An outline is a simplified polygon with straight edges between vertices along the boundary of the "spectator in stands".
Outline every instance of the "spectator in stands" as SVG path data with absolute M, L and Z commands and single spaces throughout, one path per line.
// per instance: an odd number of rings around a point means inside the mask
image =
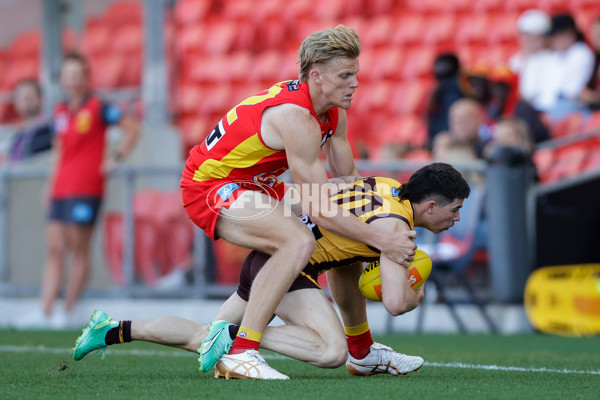
M 552 53 L 548 47 L 548 41 L 547 34 L 551 28 L 551 19 L 545 12 L 533 9 L 524 12 L 519 18 L 517 22 L 517 26 L 519 33 L 519 38 L 520 48 L 519 52 L 511 57 L 509 61 L 509 66 L 513 73 L 519 75 L 519 93 L 522 98 L 536 108 L 540 108 L 538 103 L 542 84 L 543 85 L 541 72 L 549 62 Z
M 435 60 L 433 67 L 433 74 L 438 83 L 431 95 L 428 106 L 427 113 L 427 120 L 429 143 L 430 148 L 435 137 L 438 133 L 448 130 L 448 113 L 451 105 L 457 100 L 466 97 L 469 92 L 468 87 L 461 71 L 459 60 L 455 54 L 449 53 L 439 55 Z
M 489 127 L 484 122 L 484 111 L 482 106 L 476 101 L 472 99 L 462 99 L 453 103 L 449 111 L 449 129 L 448 134 L 453 142 L 470 147 L 477 158 L 481 157 L 484 146 L 491 136 Z
M 21 326 L 46 326 L 59 328 L 70 322 L 70 315 L 90 275 L 90 245 L 93 231 L 104 192 L 104 174 L 125 158 L 133 148 L 139 135 L 138 122 L 131 117 L 123 115 L 118 107 L 106 103 L 90 92 L 89 84 L 89 70 L 87 60 L 77 53 L 71 53 L 64 58 L 61 68 L 60 82 L 66 98 L 55 106 L 54 114 L 55 146 L 56 159 L 48 180 L 49 200 L 48 222 L 46 232 L 48 253 L 43 275 L 41 297 L 43 314 L 37 312 L 19 321 Z M 125 134 L 116 152 L 105 160 L 106 129 L 108 125 L 118 123 Z M 65 259 L 68 253 L 72 253 L 72 265 L 63 309 L 54 312 L 54 304 L 59 294 L 64 272 Z
M 26 79 L 19 82 L 16 86 L 14 93 L 14 102 L 15 108 L 22 120 L 21 124 L 12 141 L 7 158 L 9 162 L 17 162 L 50 149 L 52 144 L 52 131 L 49 119 L 44 116 L 42 112 L 42 93 L 39 84 L 34 79 Z
M 484 122 L 484 118 L 485 112 L 483 106 L 473 99 L 461 99 L 452 104 L 449 113 L 449 131 L 440 133 L 435 138 L 433 143 L 432 156 L 434 160 L 451 164 L 460 163 L 481 159 L 483 155 L 484 147 L 490 136 L 490 129 Z M 470 184 L 481 184 L 484 178 L 478 173 L 468 173 L 464 176 Z
M 509 67 L 514 74 L 518 75 L 518 89 L 520 98 L 516 103 L 513 112 L 514 116 L 524 120 L 528 126 L 533 138 L 536 143 L 550 139 L 549 129 L 542 120 L 540 111 L 543 106 L 539 103 L 544 81 L 544 72 L 552 57 L 552 53 L 549 48 L 547 35 L 551 28 L 552 22 L 549 15 L 539 10 L 532 9 L 524 12 L 517 21 L 517 26 L 519 33 L 520 51 L 509 59 Z
M 488 123 L 497 121 L 504 116 L 511 115 L 514 111 L 518 97 L 518 92 L 517 83 L 518 77 L 505 65 L 493 66 L 488 74 L 489 88 L 490 96 L 489 100 L 485 106 Z
M 598 17 L 592 25 L 590 39 L 595 55 L 595 63 L 592 77 L 587 85 L 580 94 L 579 99 L 593 110 L 600 110 L 600 17 Z
M 553 53 L 541 74 L 542 84 L 539 98 L 534 106 L 542 111 L 546 112 L 552 121 L 558 121 L 573 112 L 586 112 L 586 106 L 580 101 L 579 97 L 591 78 L 595 61 L 593 52 L 585 42 L 582 34 L 578 29 L 572 16 L 568 14 L 559 14 L 552 17 L 552 25 L 549 35 L 549 42 Z
M 487 145 L 484 152 L 487 159 L 489 159 L 494 150 L 499 147 L 507 147 L 517 150 L 525 155 L 531 155 L 533 148 L 531 134 L 526 123 L 522 120 L 518 118 L 505 118 L 496 124 L 494 128 L 495 134 L 493 135 L 494 139 Z

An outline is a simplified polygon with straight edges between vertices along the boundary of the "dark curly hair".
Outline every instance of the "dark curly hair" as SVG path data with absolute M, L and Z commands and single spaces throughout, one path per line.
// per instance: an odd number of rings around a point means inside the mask
M 445 163 L 433 163 L 419 169 L 410 177 L 409 181 L 400 188 L 400 200 L 408 200 L 412 203 L 419 203 L 430 197 L 437 197 L 436 201 L 442 205 L 448 204 L 456 199 L 464 199 L 468 197 L 470 193 L 470 189 L 468 184 L 459 171 L 450 165 Z

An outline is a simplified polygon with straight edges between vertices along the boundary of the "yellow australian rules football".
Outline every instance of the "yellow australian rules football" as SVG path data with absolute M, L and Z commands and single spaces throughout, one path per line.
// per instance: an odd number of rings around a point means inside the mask
M 374 301 L 382 301 L 381 281 L 379 263 L 379 259 L 370 263 L 360 276 L 359 283 L 359 288 L 363 296 L 368 299 Z M 415 290 L 419 289 L 428 278 L 432 268 L 432 263 L 428 254 L 417 248 L 414 260 L 409 267 L 409 285 Z

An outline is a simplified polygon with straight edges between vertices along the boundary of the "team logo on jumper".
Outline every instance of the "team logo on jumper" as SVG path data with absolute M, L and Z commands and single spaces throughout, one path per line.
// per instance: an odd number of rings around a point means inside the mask
M 83 134 L 87 133 L 90 131 L 92 123 L 92 115 L 90 111 L 85 109 L 78 112 L 75 121 L 75 126 L 76 132 Z
M 395 187 L 392 187 L 391 190 L 392 197 L 399 197 L 397 196 L 401 193 L 400 192 L 399 188 Z
M 288 91 L 295 91 L 299 89 L 300 80 L 295 80 L 287 82 L 286 81 L 287 88 L 288 86 Z
M 209 192 L 206 198 L 206 202 L 209 209 L 215 213 L 225 218 L 246 220 L 259 218 L 268 214 L 274 210 L 276 205 L 278 196 L 276 190 L 267 184 L 250 180 L 223 183 L 212 188 Z
M 265 185 L 271 187 L 275 187 L 282 183 L 279 181 L 278 176 L 286 172 L 287 168 L 283 167 L 274 171 L 262 173 L 258 174 L 253 177 L 254 181 L 255 182 L 260 185 Z

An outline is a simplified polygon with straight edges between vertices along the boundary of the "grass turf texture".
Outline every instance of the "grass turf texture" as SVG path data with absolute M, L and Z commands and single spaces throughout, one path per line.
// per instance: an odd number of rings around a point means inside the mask
M 72 361 L 69 350 L 79 332 L 20 332 L 0 330 L 0 399 L 92 399 L 129 399 L 137 397 L 145 399 L 189 398 L 210 399 L 264 399 L 275 398 L 298 399 L 378 399 L 408 397 L 426 399 L 589 399 L 598 396 L 599 374 L 459 368 L 448 364 L 458 363 L 539 369 L 593 371 L 600 371 L 600 337 L 576 339 L 539 335 L 500 336 L 496 335 L 409 335 L 403 334 L 379 336 L 375 339 L 402 352 L 424 356 L 426 363 L 419 372 L 400 377 L 378 376 L 367 378 L 352 378 L 343 367 L 332 370 L 326 370 L 264 352 L 270 365 L 293 378 L 285 382 L 229 381 L 214 379 L 212 373 L 199 373 L 195 355 L 174 349 L 140 342 L 108 347 L 106 360 L 101 360 L 92 353 L 79 362 Z

